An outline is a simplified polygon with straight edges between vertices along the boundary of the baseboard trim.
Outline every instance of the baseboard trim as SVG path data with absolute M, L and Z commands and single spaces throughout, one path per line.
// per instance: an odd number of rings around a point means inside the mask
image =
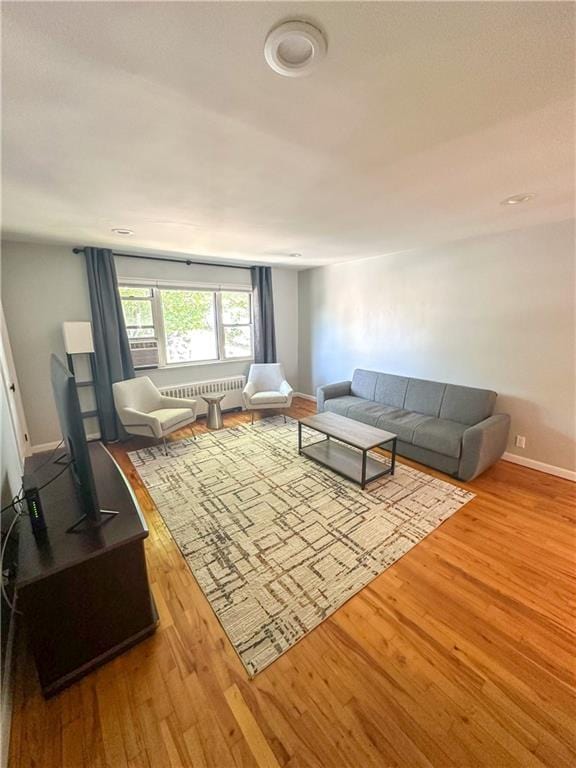
M 299 392 L 294 392 L 292 396 L 297 397 L 316 402 L 317 398 L 314 396 Z
M 566 469 L 528 458 L 518 456 L 518 455 L 507 452 L 502 455 L 503 460 L 565 479 L 576 482 L 576 471 Z M 44 452 L 55 449 L 58 445 L 60 441 L 55 441 L 32 446 L 32 454 Z M 304 393 L 294 392 L 294 397 L 299 397 L 316 403 L 316 397 Z M 100 439 L 98 434 L 87 435 L 88 440 Z
M 569 480 L 576 483 L 576 471 L 563 468 L 548 464 L 528 458 L 518 456 L 518 455 L 507 452 L 503 454 L 502 459 L 506 461 L 539 471 Z
M 40 453 L 48 451 L 53 450 L 59 445 L 61 441 L 53 441 L 48 443 L 33 445 L 31 449 L 32 454 Z M 100 438 L 99 432 L 94 434 L 89 434 L 86 436 L 87 440 L 99 440 Z M 62 447 L 63 451 L 67 450 L 66 449 L 64 443 Z

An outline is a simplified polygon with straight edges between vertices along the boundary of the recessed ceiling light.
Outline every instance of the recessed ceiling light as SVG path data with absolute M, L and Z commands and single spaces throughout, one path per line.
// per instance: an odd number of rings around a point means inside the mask
M 500 205 L 517 205 L 534 199 L 536 195 L 533 193 L 523 193 L 511 196 L 501 201 Z
M 135 233 L 132 230 L 124 228 L 113 228 L 111 231 L 115 234 L 122 236 L 131 236 Z
M 300 21 L 290 21 L 281 24 L 272 30 L 266 38 L 264 49 L 265 58 L 269 66 L 277 73 L 287 77 L 300 77 L 308 74 L 326 54 L 326 41 L 321 31 L 309 23 Z
M 299 258 L 303 255 L 300 253 L 291 253 L 287 255 L 291 258 Z

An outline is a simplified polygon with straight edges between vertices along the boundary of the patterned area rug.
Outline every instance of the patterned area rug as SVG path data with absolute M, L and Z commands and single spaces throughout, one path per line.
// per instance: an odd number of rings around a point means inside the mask
M 251 677 L 265 668 L 472 498 L 471 493 L 399 463 L 395 474 L 369 484 L 366 491 L 297 453 L 297 422 L 276 417 L 259 421 L 253 426 L 240 426 L 169 444 L 170 456 L 165 456 L 159 446 L 129 454 L 168 528 Z M 315 441 L 320 435 L 303 430 L 303 438 Z

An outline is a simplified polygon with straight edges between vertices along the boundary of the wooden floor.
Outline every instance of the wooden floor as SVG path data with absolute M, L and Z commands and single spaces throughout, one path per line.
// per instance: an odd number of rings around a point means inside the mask
M 31 661 L 22 652 L 17 665 L 10 768 L 148 767 L 186 766 L 224 768 L 240 766 L 339 768 L 373 766 L 550 766 L 564 768 L 576 765 L 574 662 L 574 484 L 502 461 L 467 487 L 478 496 L 251 682 L 125 454 L 144 443 L 135 441 L 112 450 L 133 484 L 151 528 L 147 549 L 150 576 L 161 619 L 157 634 L 51 700 L 42 700 Z M 299 399 L 291 411 L 294 416 L 312 411 L 312 404 Z M 248 421 L 246 413 L 226 416 L 227 426 Z

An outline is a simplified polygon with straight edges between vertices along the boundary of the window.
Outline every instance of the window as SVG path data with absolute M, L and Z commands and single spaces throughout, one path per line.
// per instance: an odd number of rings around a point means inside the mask
M 252 326 L 251 295 L 246 292 L 232 291 L 234 292 L 221 292 L 219 296 L 222 333 L 223 337 L 222 348 L 226 359 L 252 357 Z
M 161 307 L 164 320 L 164 332 L 166 364 L 189 362 L 219 360 L 216 325 L 215 293 L 203 291 L 161 289 L 160 293 Z
M 135 367 L 155 367 L 159 365 L 173 365 L 197 362 L 209 362 L 251 358 L 253 353 L 252 309 L 251 292 L 246 290 L 214 290 L 173 287 L 162 287 L 121 285 L 119 289 Z
M 129 340 L 130 339 L 145 338 L 155 338 L 156 336 L 153 314 L 152 301 L 153 298 L 152 289 L 147 287 L 127 287 L 119 288 Z

